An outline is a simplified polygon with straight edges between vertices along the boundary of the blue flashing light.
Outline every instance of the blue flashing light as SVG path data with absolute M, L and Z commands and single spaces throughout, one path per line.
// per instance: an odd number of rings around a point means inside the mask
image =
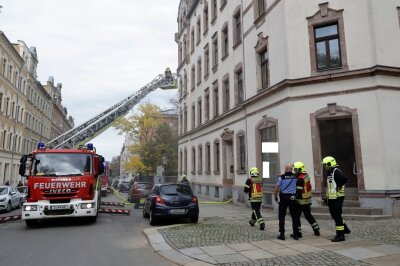
M 92 143 L 89 143 L 86 145 L 88 150 L 93 150 L 94 147 Z
M 45 149 L 45 144 L 41 142 L 39 142 L 37 146 L 39 150 L 40 149 Z

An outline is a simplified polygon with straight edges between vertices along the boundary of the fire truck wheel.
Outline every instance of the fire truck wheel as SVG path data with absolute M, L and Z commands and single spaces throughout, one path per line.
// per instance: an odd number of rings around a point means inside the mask
M 11 202 L 9 201 L 7 205 L 6 212 L 11 212 L 12 208 Z
M 88 217 L 87 219 L 89 223 L 95 223 L 97 220 L 97 214 L 96 216 Z
M 37 224 L 37 220 L 25 220 L 26 224 L 27 227 L 30 228 L 34 228 Z
M 156 225 L 157 221 L 157 219 L 155 218 L 152 210 L 150 210 L 149 221 L 151 226 L 152 225 Z

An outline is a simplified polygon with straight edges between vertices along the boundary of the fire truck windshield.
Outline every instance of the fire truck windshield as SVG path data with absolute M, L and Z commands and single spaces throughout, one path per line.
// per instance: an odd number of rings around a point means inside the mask
M 40 153 L 35 155 L 33 159 L 32 174 L 34 176 L 74 176 L 88 174 L 92 172 L 91 162 L 92 160 L 92 156 L 87 154 L 61 153 Z

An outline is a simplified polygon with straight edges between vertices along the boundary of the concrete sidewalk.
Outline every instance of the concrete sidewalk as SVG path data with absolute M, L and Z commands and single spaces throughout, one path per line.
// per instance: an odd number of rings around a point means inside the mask
M 144 232 L 155 251 L 166 258 L 180 265 L 333 265 L 400 265 L 400 240 L 399 235 L 400 221 L 393 219 L 373 223 L 352 221 L 349 225 L 352 230 L 351 234 L 347 236 L 345 242 L 334 243 L 329 240 L 334 236 L 334 224 L 330 221 L 319 221 L 321 228 L 321 237 L 314 236 L 310 225 L 302 218 L 303 238 L 297 241 L 289 237 L 291 230 L 290 215 L 286 219 L 286 241 L 277 240 L 278 230 L 278 223 L 277 214 L 270 211 L 262 211 L 266 224 L 266 231 L 260 231 L 258 227 L 252 227 L 247 223 L 251 211 L 248 207 L 228 205 L 203 205 L 200 209 L 200 219 L 198 224 L 182 224 L 155 228 L 145 229 Z M 379 231 L 375 228 L 384 229 Z

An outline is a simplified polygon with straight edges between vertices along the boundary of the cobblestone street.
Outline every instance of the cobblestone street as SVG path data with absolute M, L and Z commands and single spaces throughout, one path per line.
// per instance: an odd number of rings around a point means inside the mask
M 252 227 L 248 224 L 250 209 L 242 206 L 222 205 L 202 207 L 201 219 L 198 224 L 185 224 L 157 229 L 167 245 L 185 256 L 211 264 L 222 265 L 346 265 L 399 265 L 394 262 L 400 260 L 400 219 L 393 219 L 366 221 L 347 221 L 352 233 L 346 236 L 346 242 L 333 243 L 329 240 L 335 235 L 333 220 L 319 220 L 321 231 L 321 237 L 314 236 L 310 225 L 302 217 L 302 224 L 303 238 L 297 241 L 290 238 L 291 228 L 290 216 L 286 217 L 286 241 L 277 240 L 278 230 L 278 215 L 270 210 L 263 210 L 262 214 L 266 222 L 266 231 L 260 231 L 258 226 Z

